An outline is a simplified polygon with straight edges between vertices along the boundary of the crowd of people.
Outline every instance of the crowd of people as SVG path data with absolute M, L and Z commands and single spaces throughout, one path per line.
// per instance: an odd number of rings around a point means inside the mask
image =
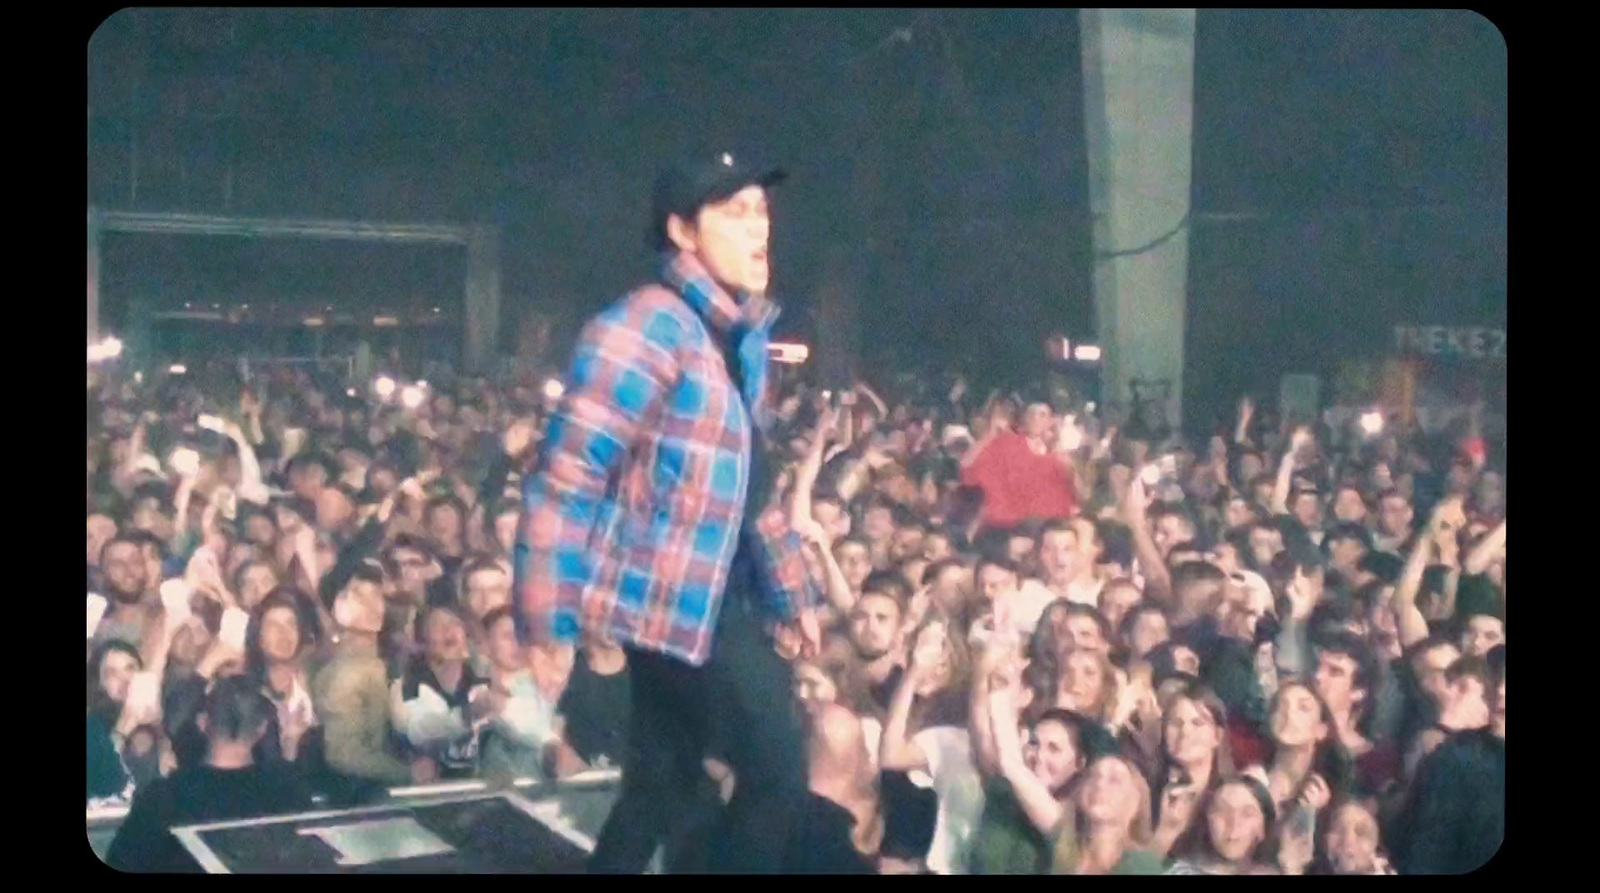
M 790 662 L 807 729 L 811 806 L 791 848 L 793 873 L 1427 874 L 1468 872 L 1488 862 L 1504 838 L 1505 530 L 1504 459 L 1469 428 L 1428 436 L 1393 418 L 1340 430 L 1278 419 L 1243 400 L 1235 425 L 1191 441 L 1149 417 L 1113 418 L 1053 405 L 1044 394 L 993 394 L 979 403 L 960 380 L 946 393 L 827 392 L 797 377 L 779 386 L 766 445 L 777 479 L 767 507 L 805 539 L 810 570 L 827 597 L 823 649 L 812 659 L 781 632 L 771 642 Z M 624 762 L 631 700 L 627 654 L 591 633 L 572 656 L 518 642 L 510 560 L 521 512 L 520 488 L 559 388 L 450 377 L 397 389 L 278 370 L 243 382 L 217 369 L 145 382 L 108 374 L 89 388 L 88 491 L 87 804 L 132 803 L 107 861 L 133 871 L 194 868 L 163 831 L 177 824 L 308 808 L 313 791 L 337 806 L 372 802 L 392 787 L 460 779 L 558 779 Z M 724 763 L 707 759 L 702 804 L 711 816 L 740 782 Z M 706 848 L 692 831 L 667 846 L 667 867 L 692 871 Z

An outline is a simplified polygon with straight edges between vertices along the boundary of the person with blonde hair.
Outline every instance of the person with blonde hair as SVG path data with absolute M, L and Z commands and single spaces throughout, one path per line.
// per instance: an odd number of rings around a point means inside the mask
M 1075 795 L 1065 809 L 1054 847 L 1053 873 L 1071 875 L 1160 875 L 1163 871 L 1161 857 L 1147 849 L 1151 839 L 1151 797 L 1148 784 L 1132 762 L 1122 756 L 1108 755 L 1097 759 L 1085 770 Z

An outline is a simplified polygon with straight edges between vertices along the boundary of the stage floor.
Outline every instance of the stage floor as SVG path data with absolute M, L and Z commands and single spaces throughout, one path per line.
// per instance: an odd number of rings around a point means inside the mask
M 204 868 L 210 873 L 492 873 L 559 874 L 580 872 L 616 796 L 616 773 L 595 773 L 558 785 L 524 784 L 494 791 L 473 783 L 396 791 L 382 804 L 362 808 L 233 821 L 174 829 L 174 834 Z M 115 830 L 104 823 L 90 829 L 91 846 L 101 856 Z

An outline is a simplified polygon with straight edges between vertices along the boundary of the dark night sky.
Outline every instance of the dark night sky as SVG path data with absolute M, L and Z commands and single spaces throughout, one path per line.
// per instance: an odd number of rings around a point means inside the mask
M 642 241 L 649 182 L 660 159 L 689 145 L 728 146 L 777 158 L 795 175 L 778 199 L 777 290 L 802 320 L 823 282 L 829 245 L 856 245 L 862 258 L 852 277 L 869 343 L 884 337 L 904 345 L 981 352 L 1008 342 L 1031 352 L 1046 329 L 1086 332 L 1093 327 L 1076 10 L 124 10 L 91 39 L 89 200 L 105 208 L 496 224 L 504 229 L 502 281 L 512 313 L 527 305 L 577 316 L 613 298 L 647 270 Z M 1452 288 L 1469 303 L 1498 281 L 1503 319 L 1504 247 L 1469 224 L 1504 206 L 1506 191 L 1506 68 L 1504 43 L 1490 23 L 1467 11 L 1200 11 L 1197 33 L 1194 211 L 1269 213 L 1269 220 L 1220 232 L 1195 223 L 1191 301 L 1226 311 L 1232 290 L 1261 288 L 1237 277 L 1231 257 L 1270 242 L 1293 263 L 1306 246 L 1262 235 L 1314 228 L 1333 209 L 1441 206 L 1411 240 L 1474 257 L 1483 268 Z M 448 251 L 403 261 L 382 249 L 228 246 L 119 236 L 105 246 L 107 297 L 154 285 L 176 300 L 209 281 L 365 299 L 456 288 L 460 259 Z M 1321 300 L 1297 284 L 1284 300 Z M 1483 259 L 1478 244 L 1499 244 L 1497 256 Z M 897 28 L 911 28 L 911 42 L 890 40 Z M 1371 286 L 1393 298 L 1406 285 Z

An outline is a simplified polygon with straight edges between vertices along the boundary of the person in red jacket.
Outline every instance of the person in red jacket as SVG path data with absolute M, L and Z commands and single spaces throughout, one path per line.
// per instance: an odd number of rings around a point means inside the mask
M 998 412 L 983 442 L 974 448 L 962 470 L 962 484 L 980 488 L 984 492 L 983 527 L 990 529 L 1012 529 L 1029 520 L 1051 520 L 1073 517 L 1078 511 L 1079 497 L 1071 453 L 1061 438 L 1051 436 L 1056 427 L 1056 418 L 1049 404 L 1035 402 L 1026 407 L 1020 432 L 1013 432 Z

